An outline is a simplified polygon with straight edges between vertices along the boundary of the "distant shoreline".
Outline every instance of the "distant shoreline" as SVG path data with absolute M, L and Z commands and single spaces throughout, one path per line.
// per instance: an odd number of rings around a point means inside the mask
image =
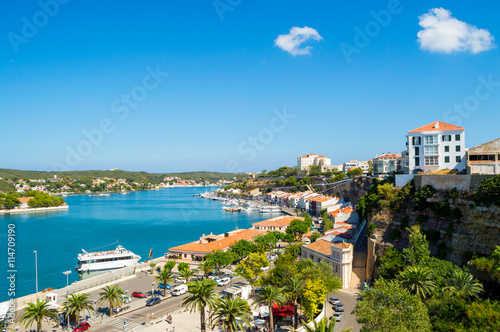
M 64 205 L 52 207 L 32 208 L 27 208 L 7 210 L 0 210 L 0 214 L 13 214 L 29 212 L 28 213 L 38 212 L 53 211 L 62 210 L 66 210 L 70 207 L 66 204 Z

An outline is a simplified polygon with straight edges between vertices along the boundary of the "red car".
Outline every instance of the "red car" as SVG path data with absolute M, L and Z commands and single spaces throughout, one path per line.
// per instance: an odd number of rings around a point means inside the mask
M 131 295 L 133 296 L 131 297 L 144 298 L 147 296 L 143 293 L 138 291 L 134 291 Z
M 76 327 L 73 330 L 73 332 L 77 332 L 86 331 L 90 328 L 90 324 L 88 322 L 85 322 L 81 323 Z

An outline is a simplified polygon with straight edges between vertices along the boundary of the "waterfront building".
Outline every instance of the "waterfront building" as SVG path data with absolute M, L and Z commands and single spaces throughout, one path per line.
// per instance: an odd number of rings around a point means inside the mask
M 29 207 L 28 202 L 34 197 L 19 197 L 18 200 L 20 201 L 20 205 L 19 208 L 27 208 Z
M 277 231 L 285 233 L 290 224 L 294 220 L 305 220 L 301 217 L 289 216 L 281 216 L 262 221 L 252 224 L 252 229 L 256 230 L 267 231 Z
M 496 175 L 500 174 L 500 138 L 494 140 L 487 143 L 482 144 L 471 149 L 467 153 L 467 173 L 477 175 L 475 174 L 488 175 Z
M 378 178 L 383 179 L 388 177 L 394 174 L 397 170 L 397 163 L 401 156 L 401 155 L 389 153 L 385 153 L 380 156 L 377 155 L 373 160 L 373 175 Z
M 302 248 L 301 259 L 310 259 L 316 262 L 322 261 L 327 263 L 332 266 L 333 271 L 338 275 L 342 283 L 342 289 L 350 288 L 351 275 L 352 271 L 353 253 L 353 245 L 346 242 L 332 242 L 333 236 L 325 236 L 308 245 L 303 245 Z
M 333 206 L 339 202 L 339 198 L 335 197 L 325 196 L 321 195 L 310 199 L 310 203 L 309 208 L 310 212 L 314 213 L 319 214 L 321 210 L 325 209 L 326 210 L 329 206 Z
M 423 172 L 442 170 L 448 169 L 451 170 L 464 171 L 466 167 L 465 134 L 465 129 L 461 127 L 437 121 L 407 132 L 407 147 L 409 158 L 409 174 L 416 174 Z
M 331 165 L 331 159 L 326 157 L 327 156 L 312 154 L 306 154 L 308 155 L 298 157 L 297 160 L 297 164 L 300 170 L 306 170 L 306 171 L 313 165 L 319 166 L 323 165 L 327 166 Z
M 254 188 L 256 189 L 253 189 L 247 192 L 247 196 L 248 195 L 253 197 L 261 195 L 260 194 L 260 189 L 258 188 Z
M 311 199 L 320 195 L 316 193 L 309 193 L 311 194 L 303 195 L 299 200 L 298 205 L 302 210 L 309 211 L 310 209 L 310 199 Z
M 218 250 L 227 251 L 231 245 L 240 240 L 251 240 L 255 237 L 267 233 L 266 231 L 251 229 L 247 229 L 243 230 L 236 230 L 220 235 L 204 235 L 197 241 L 174 247 L 169 249 L 169 251 L 166 255 L 180 256 L 181 259 L 197 261 L 201 261 L 206 256 L 210 253 Z

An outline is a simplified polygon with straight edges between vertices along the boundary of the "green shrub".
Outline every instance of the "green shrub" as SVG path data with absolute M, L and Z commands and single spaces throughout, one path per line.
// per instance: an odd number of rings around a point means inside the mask
M 474 194 L 474 201 L 477 205 L 488 206 L 492 205 L 500 206 L 500 175 L 483 180 L 480 185 L 478 189 Z
M 371 235 L 376 228 L 376 224 L 372 222 L 372 223 L 369 224 L 367 228 L 367 233 L 368 237 Z
M 419 190 L 415 192 L 415 196 L 413 200 L 415 204 L 415 207 L 419 210 L 423 210 L 427 208 L 428 206 L 427 199 L 432 197 L 433 195 L 436 191 L 432 186 L 428 185 L 424 186 Z
M 445 217 L 450 216 L 451 210 L 448 202 L 440 202 L 435 204 L 434 204 L 432 208 L 435 213 L 438 217 Z

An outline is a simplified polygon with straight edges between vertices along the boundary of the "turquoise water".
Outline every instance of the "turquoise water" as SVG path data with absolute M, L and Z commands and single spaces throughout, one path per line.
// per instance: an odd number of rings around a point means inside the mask
M 66 286 L 66 276 L 61 272 L 71 270 L 69 283 L 79 279 L 74 267 L 77 262 L 76 258 L 81 249 L 92 250 L 119 240 L 122 245 L 142 257 L 141 261 L 146 260 L 150 249 L 153 248 L 153 257 L 160 257 L 171 247 L 197 240 L 203 234 L 218 234 L 238 228 L 249 228 L 253 222 L 265 219 L 258 212 L 246 213 L 228 213 L 221 210 L 222 203 L 193 196 L 193 194 L 208 191 L 214 188 L 173 188 L 156 191 L 135 192 L 128 195 L 112 194 L 108 197 L 71 196 L 66 198 L 70 210 L 44 213 L 27 213 L 9 216 L 0 216 L 0 257 L 2 270 L 5 274 L 0 279 L 0 302 L 9 299 L 8 292 L 7 235 L 8 225 L 15 225 L 16 235 L 16 297 L 24 296 L 35 292 L 35 249 L 38 254 L 38 268 L 39 290 L 51 287 L 55 289 Z M 115 249 L 111 245 L 103 250 Z

